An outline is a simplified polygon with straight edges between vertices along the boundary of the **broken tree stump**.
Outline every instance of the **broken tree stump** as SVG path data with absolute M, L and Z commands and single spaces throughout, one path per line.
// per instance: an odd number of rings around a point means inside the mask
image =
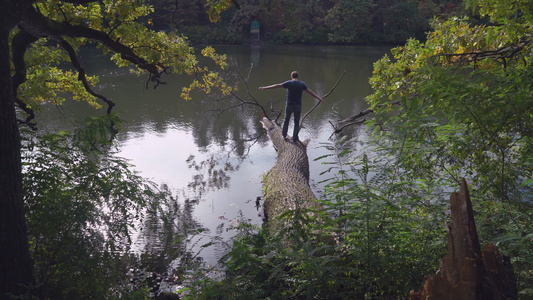
M 517 299 L 516 280 L 512 266 L 508 257 L 501 255 L 497 247 L 491 243 L 487 243 L 482 252 L 479 243 L 473 212 L 466 182 L 463 178 L 460 192 L 453 192 L 450 198 L 451 208 L 451 220 L 448 226 L 448 253 L 442 260 L 440 269 L 435 274 L 427 276 L 420 291 L 411 291 L 410 300 L 434 299 L 443 300 L 492 300 Z
M 289 210 L 316 208 L 318 205 L 316 201 L 312 201 L 317 199 L 309 185 L 309 163 L 307 153 L 307 141 L 303 142 L 294 142 L 290 139 L 284 139 L 282 135 L 280 126 L 274 121 L 264 117 L 261 122 L 272 142 L 277 154 L 277 159 L 275 164 L 263 178 L 263 196 L 264 200 L 263 209 L 265 217 L 271 230 L 279 229 L 283 226 L 277 218 L 281 214 Z

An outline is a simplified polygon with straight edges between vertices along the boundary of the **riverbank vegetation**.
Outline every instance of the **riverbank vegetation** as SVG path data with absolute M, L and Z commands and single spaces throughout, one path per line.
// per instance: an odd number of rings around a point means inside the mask
M 480 25 L 466 18 L 435 19 L 424 43 L 410 38 L 405 45 L 392 50 L 392 58 L 387 56 L 375 63 L 373 75 L 370 80 L 375 92 L 366 98 L 372 115 L 365 123 L 371 138 L 369 143 L 362 145 L 346 136 L 326 146 L 332 153 L 319 159 L 331 167 L 324 196 L 320 201 L 329 213 L 318 222 L 312 215 L 297 211 L 294 224 L 271 236 L 262 228 L 243 226 L 240 234 L 235 238 L 234 247 L 222 261 L 228 276 L 220 282 L 205 280 L 194 294 L 204 298 L 219 297 L 231 299 L 245 299 L 247 295 L 254 295 L 256 299 L 276 298 L 309 299 L 405 299 L 410 290 L 418 290 L 425 276 L 437 271 L 439 261 L 445 254 L 445 224 L 449 216 L 448 200 L 450 192 L 457 190 L 462 177 L 469 182 L 480 243 L 494 242 L 505 255 L 509 255 L 517 278 L 519 299 L 533 298 L 533 206 L 532 202 L 533 168 L 533 114 L 532 33 L 533 9 L 527 2 L 487 1 L 467 1 L 468 6 L 482 18 L 490 18 L 489 25 Z M 360 125 L 356 115 L 349 121 Z

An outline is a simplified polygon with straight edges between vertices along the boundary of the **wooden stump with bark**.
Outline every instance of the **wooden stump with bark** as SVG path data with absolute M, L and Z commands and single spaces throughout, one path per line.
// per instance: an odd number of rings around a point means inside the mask
M 435 274 L 427 276 L 421 290 L 417 292 L 411 291 L 410 300 L 434 299 L 445 300 L 460 300 L 465 299 L 491 300 L 517 299 L 516 279 L 509 258 L 500 254 L 498 247 L 488 242 L 481 251 L 475 224 L 473 211 L 466 182 L 463 178 L 460 192 L 453 192 L 450 198 L 451 206 L 451 220 L 448 226 L 448 253 L 442 260 L 440 269 Z
M 264 117 L 261 121 L 271 140 L 277 153 L 277 159 L 275 164 L 271 170 L 265 175 L 263 180 L 264 194 L 264 214 L 271 230 L 279 229 L 284 225 L 277 218 L 279 215 L 289 210 L 304 209 L 318 207 L 315 196 L 309 185 L 309 163 L 306 148 L 308 141 L 302 142 L 294 142 L 288 136 L 285 140 L 282 135 L 280 126 L 274 121 Z

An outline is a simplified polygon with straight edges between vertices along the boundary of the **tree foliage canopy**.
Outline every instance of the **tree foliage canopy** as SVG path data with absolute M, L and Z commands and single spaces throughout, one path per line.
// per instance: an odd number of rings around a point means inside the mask
M 65 92 L 71 93 L 73 99 L 85 101 L 96 107 L 102 106 L 97 101 L 102 100 L 112 107 L 112 102 L 103 95 L 98 94 L 93 88 L 98 79 L 92 76 L 87 75 L 78 57 L 78 48 L 88 45 L 95 45 L 102 48 L 104 54 L 109 54 L 112 60 L 119 66 L 132 66 L 131 71 L 139 74 L 148 73 L 154 87 L 164 83 L 164 74 L 173 73 L 186 73 L 200 75 L 189 88 L 184 88 L 182 97 L 188 99 L 191 88 L 197 88 L 208 91 L 217 86 L 227 93 L 232 89 L 225 84 L 217 73 L 200 66 L 194 50 L 182 35 L 172 32 L 155 31 L 151 28 L 153 7 L 144 1 L 53 1 L 39 1 L 28 7 L 17 27 L 11 33 L 12 55 L 14 64 L 12 71 L 19 104 L 26 109 L 39 108 L 38 104 L 48 100 L 59 105 L 65 100 Z M 209 1 L 209 15 L 215 19 L 218 14 L 229 5 L 230 1 Z M 225 57 L 218 55 L 210 48 L 206 48 L 202 54 L 215 60 L 221 67 L 225 67 Z M 65 68 L 65 62 L 69 63 L 73 68 Z
M 479 12 L 490 17 L 493 23 L 486 25 L 473 25 L 466 19 L 453 18 L 445 21 L 434 20 L 433 29 L 425 43 L 410 39 L 405 46 L 393 49 L 394 61 L 387 56 L 376 63 L 371 82 L 376 92 L 367 98 L 377 117 L 374 123 L 391 130 L 386 136 L 396 143 L 395 150 L 408 170 L 421 171 L 436 174 L 446 173 L 449 180 L 456 181 L 462 176 L 471 178 L 481 194 L 501 200 L 522 200 L 530 192 L 533 167 L 531 159 L 532 147 L 533 104 L 532 85 L 531 8 L 526 2 L 516 2 L 510 9 L 506 1 L 481 1 L 470 5 L 480 4 Z

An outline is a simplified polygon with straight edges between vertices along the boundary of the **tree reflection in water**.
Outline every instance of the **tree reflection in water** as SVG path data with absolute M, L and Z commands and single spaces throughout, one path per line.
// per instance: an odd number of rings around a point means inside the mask
M 202 263 L 202 259 L 199 255 L 192 252 L 189 245 L 190 237 L 207 231 L 192 215 L 196 203 L 187 199 L 179 201 L 178 196 L 174 196 L 167 185 L 161 185 L 161 191 L 166 197 L 160 197 L 153 201 L 147 206 L 145 215 L 138 235 L 140 258 L 139 267 L 142 271 L 153 275 L 152 283 L 160 285 L 159 290 L 174 292 L 183 281 L 184 274 L 194 266 Z
M 168 185 L 162 184 L 160 188 L 165 195 L 149 204 L 137 238 L 140 255 L 140 268 L 146 272 L 154 272 L 160 279 L 160 290 L 174 292 L 190 278 L 190 273 L 201 269 L 213 276 L 219 276 L 215 266 L 210 266 L 206 264 L 202 251 L 209 247 L 213 247 L 218 257 L 225 254 L 229 246 L 226 240 L 222 237 L 224 233 L 236 227 L 243 221 L 246 221 L 241 211 L 236 218 L 228 218 L 223 215 L 218 217 L 220 223 L 213 232 L 202 224 L 194 215 L 195 209 L 208 192 L 230 188 L 230 182 L 232 173 L 239 170 L 241 164 L 252 146 L 256 144 L 259 138 L 263 137 L 262 132 L 258 137 L 243 141 L 239 141 L 229 147 L 229 151 L 212 152 L 206 157 L 191 155 L 186 160 L 187 166 L 192 172 L 192 177 L 186 188 L 173 195 Z M 246 202 L 253 206 L 251 198 Z

